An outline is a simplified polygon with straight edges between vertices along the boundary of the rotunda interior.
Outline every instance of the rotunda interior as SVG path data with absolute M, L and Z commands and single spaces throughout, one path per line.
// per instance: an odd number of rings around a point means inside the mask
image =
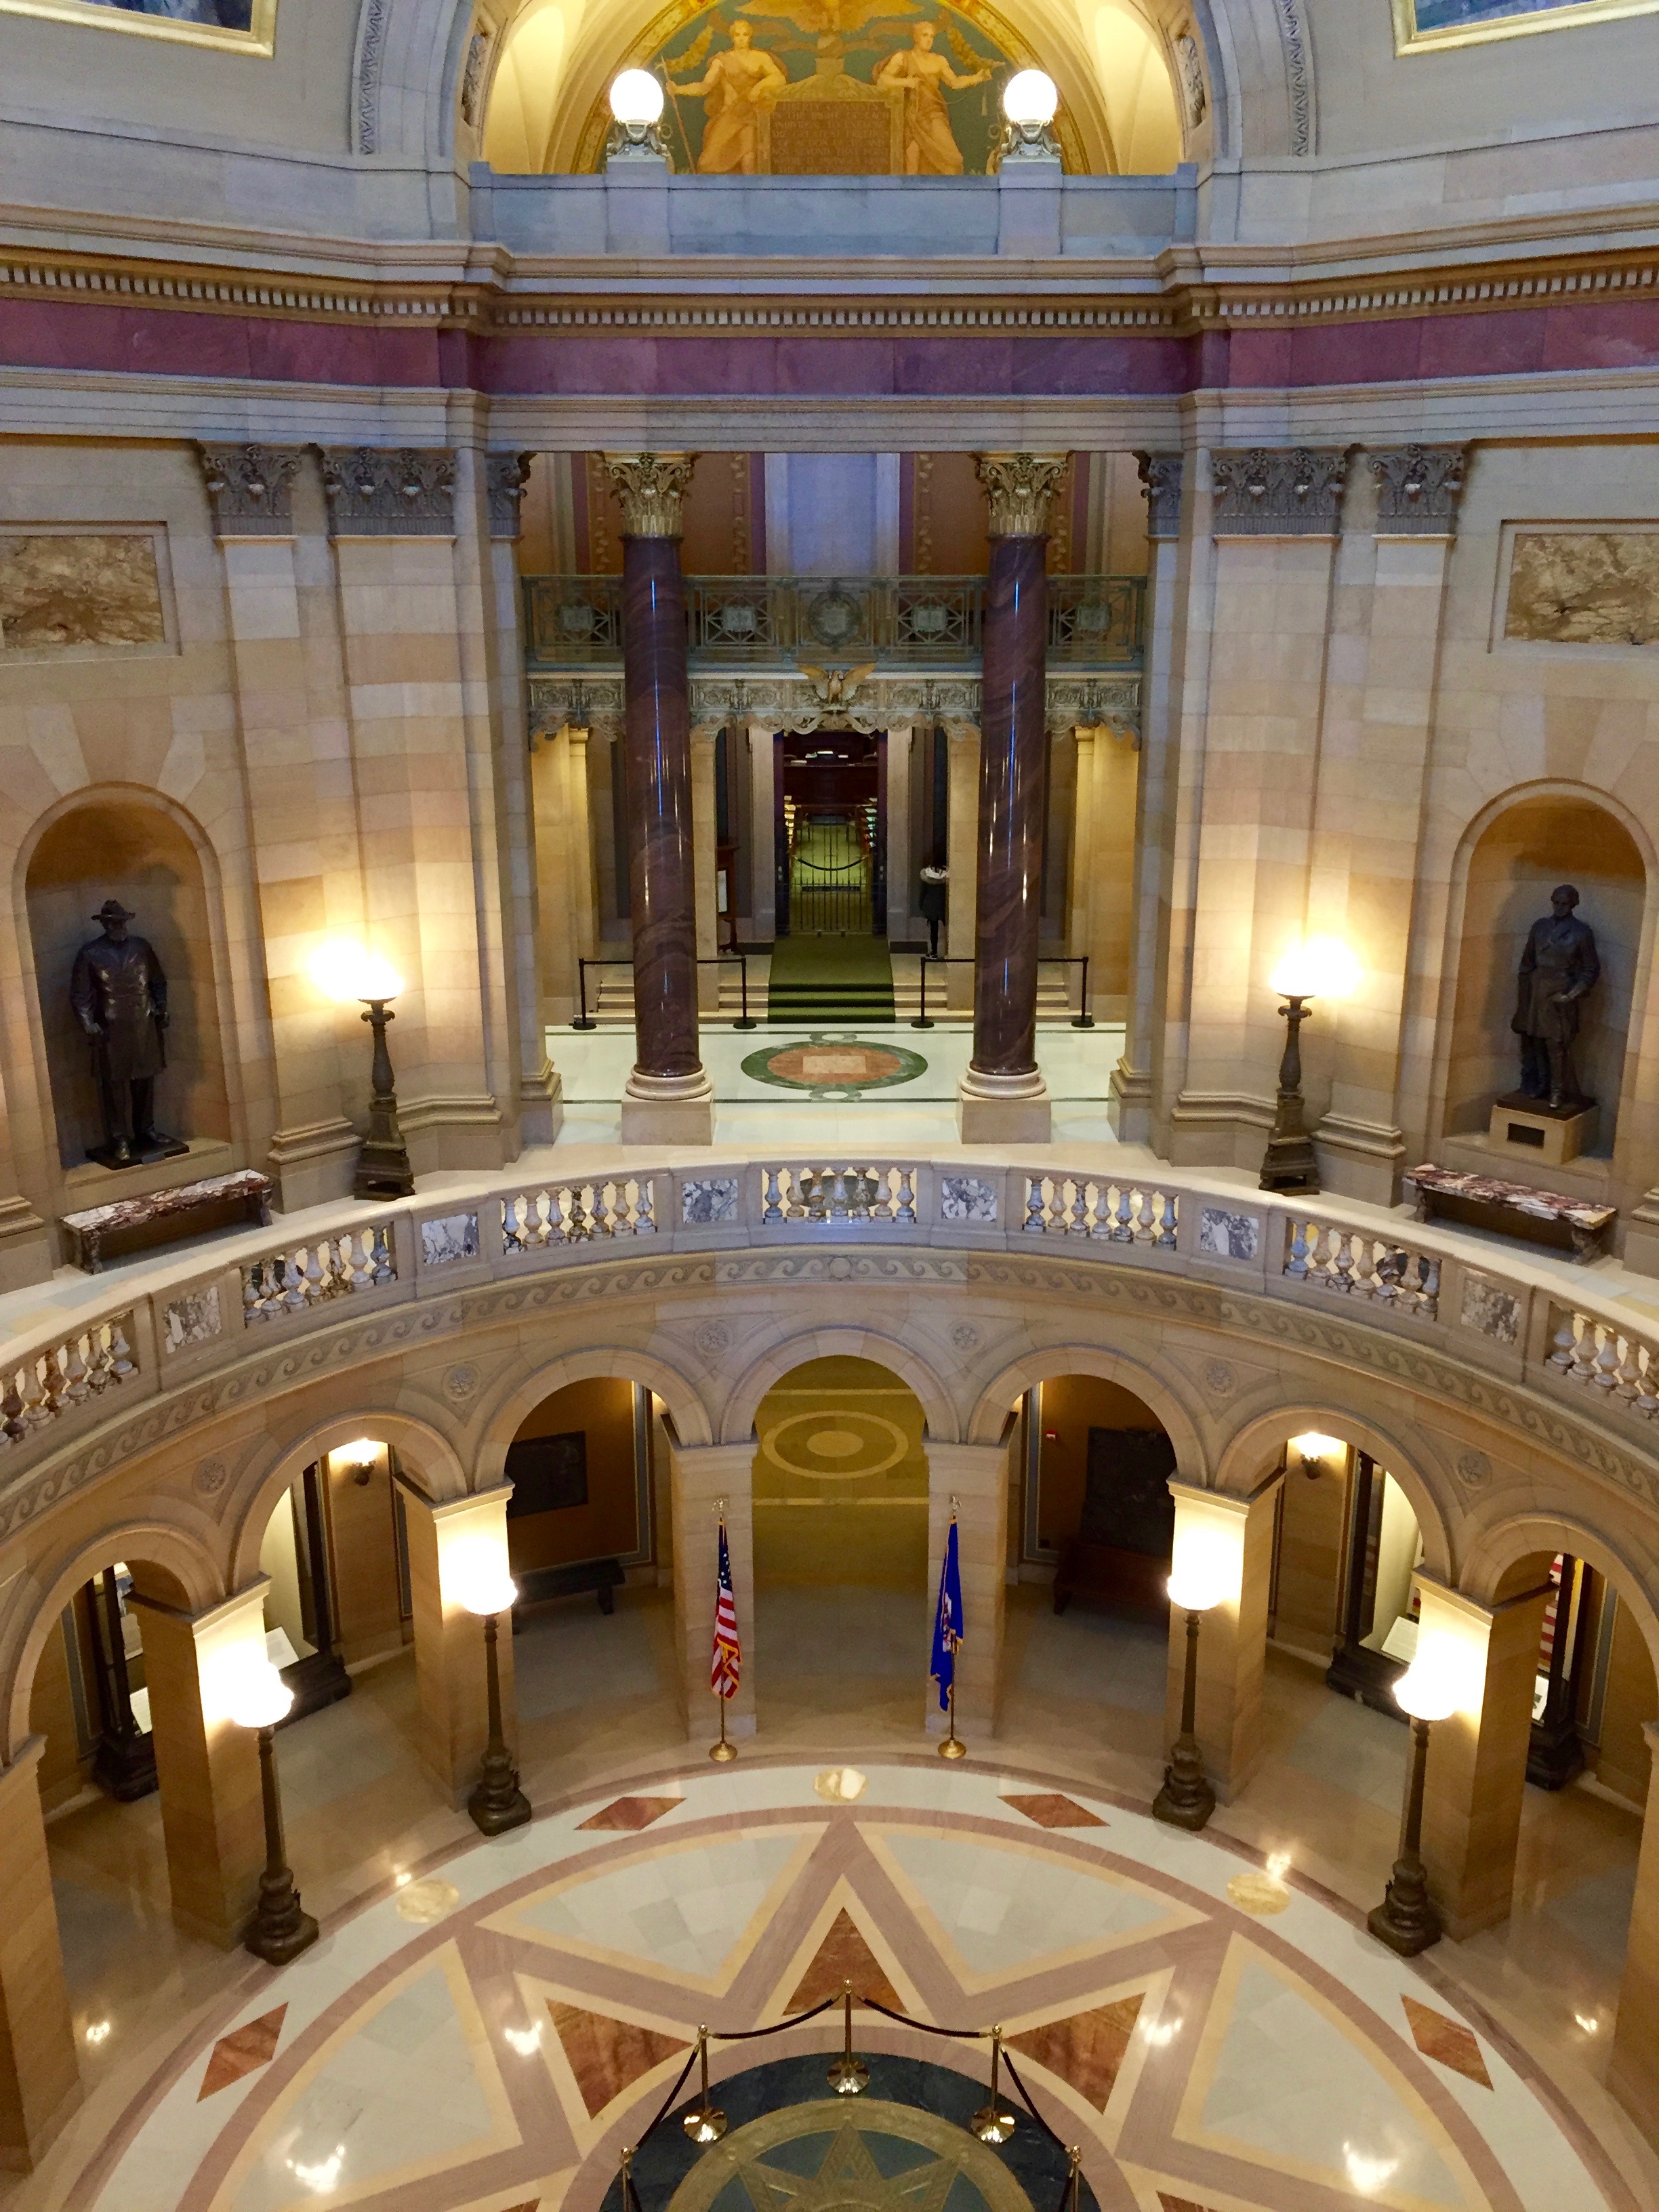
M 1658 0 L 0 0 L 0 2212 L 1659 2212 L 1659 1021 L 1649 1030 L 1659 843 L 1659 141 L 1650 94 Z

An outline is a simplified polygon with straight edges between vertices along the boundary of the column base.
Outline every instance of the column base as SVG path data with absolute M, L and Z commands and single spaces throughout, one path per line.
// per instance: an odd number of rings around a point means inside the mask
M 627 1080 L 621 1103 L 621 1136 L 625 1144 L 655 1145 L 711 1145 L 714 1139 L 714 1091 L 708 1073 L 700 1066 L 691 1074 L 654 1078 L 635 1067 Z
M 1052 1102 L 1042 1072 L 1037 1068 L 1015 1074 L 1002 1074 L 979 1070 L 971 1064 L 959 1082 L 957 1103 L 958 1133 L 963 1143 L 1048 1143 L 1052 1132 Z

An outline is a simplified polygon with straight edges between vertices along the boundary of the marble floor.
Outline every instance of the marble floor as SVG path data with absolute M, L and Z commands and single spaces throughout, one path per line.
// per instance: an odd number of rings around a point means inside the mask
M 180 1938 L 169 1922 L 157 1807 L 155 1801 L 119 1808 L 102 1800 L 53 1821 L 50 1834 L 89 2105 L 64 2144 L 31 2182 L 0 2185 L 6 2212 L 44 2212 L 46 2206 L 185 2203 L 223 2209 L 360 2200 L 344 2180 L 321 2186 L 334 2147 L 294 2154 L 316 2178 L 283 2197 L 270 2173 L 256 2185 L 250 2167 L 232 2189 L 222 2175 L 206 2193 L 133 2197 L 129 2166 L 116 2194 L 84 2179 L 100 2143 L 148 2108 L 159 2052 L 201 2074 L 209 2047 L 240 2026 L 263 2047 L 252 2028 L 284 2001 L 264 1970 Z M 1613 2019 L 1639 1824 L 1627 1809 L 1577 1788 L 1553 1797 L 1529 1790 L 1514 1916 L 1504 1927 L 1462 1945 L 1443 1944 L 1429 1960 L 1423 2001 L 1473 2027 L 1484 2049 L 1507 2051 L 1522 2075 L 1533 2068 L 1592 2121 L 1622 2180 L 1599 2176 L 1595 2194 L 1555 2197 L 1556 2207 L 1659 2205 L 1659 2170 L 1598 2082 Z M 407 1654 L 356 1677 L 356 1695 L 283 1735 L 280 1747 L 291 1855 L 307 1899 L 330 1932 L 312 1959 L 319 1963 L 338 1940 L 356 1959 L 354 1929 L 372 1920 L 411 1933 L 395 1907 L 399 1893 L 413 1890 L 418 1910 L 434 1875 L 477 1900 L 506 1881 L 490 1872 L 508 1840 L 480 1849 L 467 1820 L 434 1802 L 415 1763 L 412 1747 L 415 1686 Z M 1379 1893 L 1395 1845 L 1406 1738 L 1395 1724 L 1332 1696 L 1314 1668 L 1277 1651 L 1271 1654 L 1267 1698 L 1267 1753 L 1262 1769 L 1237 1802 L 1219 1813 L 1203 1850 L 1220 1855 L 1228 1880 L 1247 1863 L 1260 1866 L 1275 1853 L 1288 1857 L 1291 1889 L 1343 1926 L 1340 1979 L 1364 1995 L 1347 1967 L 1375 1948 L 1354 1933 L 1354 1917 Z M 684 1776 L 685 1741 L 672 1700 L 672 1610 L 665 1590 L 627 1591 L 609 1620 L 588 1600 L 549 1607 L 516 1642 L 520 1763 L 538 1810 L 580 1798 L 589 1811 L 617 1794 L 677 1796 L 693 1782 L 732 1783 L 732 1774 L 715 1778 L 699 1759 Z M 1028 1586 L 1011 1592 L 1004 1712 L 997 1741 L 973 1746 L 974 1761 L 997 1761 L 987 1787 L 1012 1790 L 1018 1775 L 1082 1795 L 1117 1832 L 1126 1825 L 1124 1808 L 1146 1805 L 1162 1759 L 1163 1639 L 1157 1626 L 1121 1623 L 1075 1605 L 1062 1620 L 1052 1615 L 1046 1590 Z M 760 1733 L 733 1773 L 758 1790 L 779 1758 L 805 1765 L 827 1757 L 885 1766 L 919 1747 L 922 1702 L 916 1656 L 923 1601 L 900 1591 L 850 1590 L 762 1592 L 749 1647 L 759 1695 Z M 1113 2197 L 1088 2166 L 1101 2202 L 1170 2212 L 1187 2203 L 1223 2212 L 1347 2202 L 1325 2181 L 1285 2196 L 1279 2179 L 1245 2185 L 1241 2171 L 1187 2161 L 1187 2151 L 1162 2140 L 1130 2158 L 1129 2195 Z M 601 2192 L 587 2166 L 588 2150 L 549 2136 L 547 2171 L 495 2183 L 484 2173 L 424 2181 L 407 2202 L 505 2211 L 531 2202 L 591 2212 Z M 477 2038 L 460 1984 L 472 1987 L 477 1946 L 490 1953 L 501 1931 L 483 1929 L 481 1911 L 474 1933 L 460 1938 L 462 1965 L 424 1983 L 394 2046 L 425 2047 L 418 2027 L 431 2010 L 450 2061 Z M 948 1968 L 957 2012 L 944 2008 L 937 1980 L 926 1981 L 937 2020 L 951 2019 L 995 1988 L 997 2008 L 1013 2016 L 1018 2009 L 996 1978 L 1010 1957 L 980 1949 L 967 1957 L 960 1928 L 943 1944 L 925 1928 L 928 1976 Z M 656 2038 L 683 2036 L 685 2021 L 659 2001 L 658 1962 L 635 1965 L 606 1990 L 628 2007 L 608 2015 Z M 509 1977 L 472 1988 L 486 2042 L 499 2039 L 509 1984 L 567 1973 L 568 1945 L 561 1939 L 557 1960 L 518 1962 Z M 1443 2183 L 1413 2198 L 1414 2204 L 1542 2205 L 1516 2180 L 1516 2195 L 1505 2195 L 1477 2158 L 1475 2194 L 1445 2196 Z M 703 1942 L 713 1904 L 702 1899 L 670 1916 L 676 1946 Z M 949 1910 L 975 1926 L 991 1910 L 960 1868 Z M 1172 1872 L 1158 1853 L 1178 1840 L 1137 1820 L 1133 1856 Z M 1249 1977 L 1240 1998 L 1248 2011 L 1259 1997 L 1268 2041 L 1279 2034 L 1276 1996 Z M 386 2029 L 354 2039 L 347 2071 L 354 2081 L 386 2041 Z M 876 1957 L 884 1958 L 877 1935 L 901 1953 L 919 1939 L 903 1917 L 869 1933 Z M 623 2101 L 602 2130 L 612 2149 L 638 2122 L 634 2103 Z M 1454 2090 L 1419 2053 L 1417 2064 L 1480 2115 L 1486 2108 L 1473 2089 Z M 193 2113 L 181 2139 L 207 2155 L 206 2120 Z M 498 2121 L 487 2072 L 477 2093 L 484 2131 Z M 1182 1929 L 1159 1937 L 1173 1960 L 1201 1939 Z M 278 2055 L 298 2048 L 299 2016 L 283 2015 Z M 538 1820 L 533 1836 L 563 1834 L 565 1815 Z M 1016 1990 L 1025 2013 L 1043 2014 L 1038 1990 Z M 1091 1986 L 1089 2013 L 1120 2002 Z M 333 1984 L 325 2009 L 335 2020 L 344 1992 Z M 930 1874 L 927 1910 L 937 1917 L 943 1909 Z M 508 2022 L 523 2036 L 537 2023 L 528 2012 Z M 516 2112 L 522 2102 L 507 2065 L 508 2106 Z M 1157 2109 L 1178 2107 L 1186 2094 L 1168 2090 Z M 680 1948 L 676 1971 L 693 1974 L 692 1954 Z M 200 2082 L 173 2098 L 170 2112 L 195 2098 Z M 856 1655 L 833 1667 L 822 1663 L 828 1652 Z M 463 1880 L 455 1867 L 477 1861 L 480 1870 Z M 1269 1923 L 1282 1935 L 1289 1925 L 1288 1910 Z M 202 2104 L 228 2111 L 217 2090 Z M 1029 1833 L 1024 1814 L 1012 1822 L 1016 1834 Z M 383 1901 L 352 1917 L 366 1897 Z M 1383 2191 L 1370 2201 L 1406 2203 Z M 872 1877 L 878 1904 L 890 1893 Z M 936 1774 L 924 1751 L 920 1773 Z M 375 2181 L 362 2201 L 386 2193 Z M 1073 1916 L 1075 1899 L 1054 1911 Z M 665 2085 L 647 2069 L 659 2097 Z M 1119 2154 L 1103 2136 L 1104 2155 Z M 1224 1955 L 1210 1959 L 1219 1975 Z M 973 1977 L 992 1973 L 981 1989 Z

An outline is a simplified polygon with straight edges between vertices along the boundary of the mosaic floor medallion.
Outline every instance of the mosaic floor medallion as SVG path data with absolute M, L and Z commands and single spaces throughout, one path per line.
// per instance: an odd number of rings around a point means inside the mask
M 812 1032 L 805 1042 L 764 1048 L 743 1059 L 742 1072 L 754 1080 L 806 1093 L 816 1100 L 854 1100 L 865 1092 L 911 1082 L 927 1071 L 927 1062 L 921 1055 L 894 1045 L 869 1043 L 848 1034 Z

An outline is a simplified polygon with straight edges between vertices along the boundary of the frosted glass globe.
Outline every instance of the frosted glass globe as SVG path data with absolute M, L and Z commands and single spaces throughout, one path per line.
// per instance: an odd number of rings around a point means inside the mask
M 1002 106 L 1008 120 L 1017 125 L 1043 126 L 1051 122 L 1058 106 L 1058 92 L 1054 81 L 1042 70 L 1032 69 L 1017 72 L 1009 81 L 1002 94 Z
M 625 126 L 654 125 L 662 115 L 665 101 L 663 88 L 656 77 L 643 69 L 629 69 L 619 73 L 610 88 L 610 107 L 614 118 Z

